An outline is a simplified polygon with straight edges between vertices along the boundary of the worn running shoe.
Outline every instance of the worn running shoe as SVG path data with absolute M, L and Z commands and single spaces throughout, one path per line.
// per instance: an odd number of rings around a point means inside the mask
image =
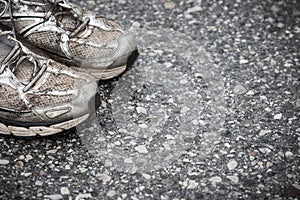
M 93 13 L 81 10 L 77 5 L 69 3 L 68 0 L 0 0 L 0 11 L 3 15 L 0 20 L 0 23 L 6 27 L 14 28 L 18 36 L 21 36 L 20 40 L 24 39 L 35 46 L 47 51 L 51 57 L 61 62 L 65 62 L 77 66 L 76 70 L 87 72 L 99 79 L 108 79 L 116 76 L 125 71 L 129 58 L 135 59 L 137 54 L 137 46 L 133 34 L 122 27 L 116 22 Z
M 58 133 L 71 128 L 86 120 L 89 116 L 89 109 L 88 102 L 92 100 L 97 90 L 97 85 L 94 78 L 89 75 L 75 71 L 57 62 L 38 55 L 32 52 L 24 46 L 12 36 L 11 32 L 4 32 L 0 31 L 0 125 L 0 134 L 20 136 L 37 136 L 35 135 L 45 136 Z

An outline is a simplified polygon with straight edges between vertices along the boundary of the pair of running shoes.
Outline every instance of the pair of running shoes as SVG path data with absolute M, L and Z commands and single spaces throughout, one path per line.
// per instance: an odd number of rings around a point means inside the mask
M 136 58 L 137 52 L 137 46 L 133 34 L 112 20 L 81 9 L 76 5 L 64 0 L 0 0 L 0 123 L 0 134 L 20 136 L 46 136 L 65 131 L 78 125 L 87 119 L 90 114 L 89 102 L 93 99 L 98 90 L 97 81 L 109 79 L 117 76 L 125 71 L 130 59 Z

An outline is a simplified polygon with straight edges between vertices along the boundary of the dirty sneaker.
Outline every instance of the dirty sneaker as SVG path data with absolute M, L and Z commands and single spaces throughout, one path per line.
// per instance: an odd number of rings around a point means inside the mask
M 0 11 L 3 15 L 0 20 L 0 23 L 6 27 L 15 29 L 18 36 L 21 36 L 20 40 L 24 39 L 35 46 L 47 51 L 51 57 L 61 62 L 65 62 L 77 66 L 75 70 L 88 72 L 98 79 L 108 79 L 116 76 L 125 71 L 128 60 L 132 58 L 135 59 L 137 54 L 137 46 L 133 34 L 120 26 L 120 25 L 113 21 L 86 11 L 81 10 L 78 6 L 70 3 L 66 0 L 0 0 Z M 9 11 L 12 6 L 12 12 Z
M 89 115 L 89 110 L 88 103 L 94 96 L 97 90 L 97 84 L 91 76 L 73 70 L 57 62 L 38 55 L 32 52 L 24 46 L 12 36 L 11 32 L 4 32 L 0 31 L 0 125 L 0 134 L 20 136 L 35 136 L 37 135 L 44 136 L 58 133 L 71 128 L 79 124 L 87 119 Z

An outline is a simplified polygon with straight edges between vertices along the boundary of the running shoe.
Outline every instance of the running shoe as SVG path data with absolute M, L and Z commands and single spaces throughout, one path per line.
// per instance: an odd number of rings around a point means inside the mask
M 137 45 L 135 41 L 133 33 L 125 29 L 114 21 L 88 11 L 84 11 L 76 5 L 64 0 L 0 0 L 0 13 L 3 14 L 0 20 L 1 25 L 7 28 L 14 29 L 22 42 L 26 41 L 29 43 L 24 43 L 26 47 L 31 44 L 46 51 L 53 59 L 78 67 L 74 70 L 88 72 L 98 79 L 108 79 L 117 76 L 125 71 L 128 61 L 137 57 Z
M 0 127 L 0 134 L 20 136 L 45 136 L 58 133 L 76 126 L 87 119 L 90 116 L 88 102 L 92 100 L 97 90 L 97 85 L 94 78 L 89 75 L 73 70 L 66 66 L 50 59 L 41 56 L 34 53 L 24 46 L 13 36 L 12 32 L 6 32 L 0 31 Z

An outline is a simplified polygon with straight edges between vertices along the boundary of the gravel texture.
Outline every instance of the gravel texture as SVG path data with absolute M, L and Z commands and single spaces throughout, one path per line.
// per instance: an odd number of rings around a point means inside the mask
M 300 56 L 300 3 L 296 0 L 281 1 L 237 0 L 230 1 L 200 0 L 174 1 L 158 0 L 141 1 L 115 0 L 77 1 L 80 5 L 120 22 L 136 33 L 140 49 L 140 57 L 129 71 L 121 77 L 113 80 L 99 83 L 100 94 L 96 101 L 95 116 L 84 124 L 68 132 L 47 138 L 21 139 L 13 137 L 0 137 L 0 199 L 134 199 L 298 199 L 300 195 L 300 122 L 299 62 Z

